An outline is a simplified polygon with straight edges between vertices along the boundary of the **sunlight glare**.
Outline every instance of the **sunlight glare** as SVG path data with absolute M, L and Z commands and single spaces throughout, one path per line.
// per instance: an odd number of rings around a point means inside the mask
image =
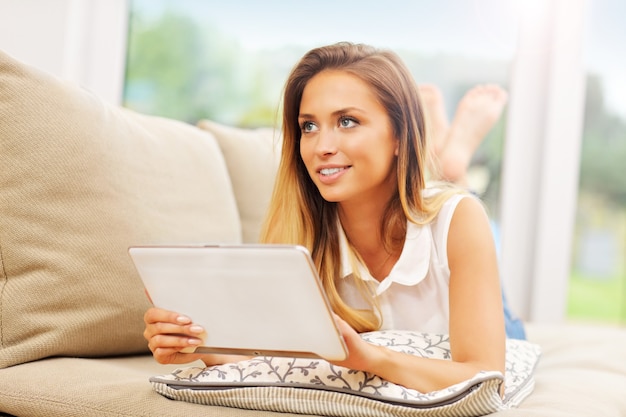
M 534 20 L 539 19 L 541 15 L 545 12 L 552 2 L 544 0 L 511 0 L 511 6 L 513 10 L 518 16 L 524 20 Z

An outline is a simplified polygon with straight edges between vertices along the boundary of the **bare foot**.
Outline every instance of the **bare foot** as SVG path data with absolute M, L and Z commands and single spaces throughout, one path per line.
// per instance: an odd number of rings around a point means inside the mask
M 431 136 L 431 142 L 433 145 L 433 151 L 436 156 L 440 155 L 445 146 L 449 128 L 449 123 L 444 103 L 443 97 L 440 90 L 434 85 L 430 84 L 420 84 L 418 87 L 419 95 L 424 107 L 424 112 L 426 120 L 426 124 L 427 134 Z
M 444 179 L 466 186 L 466 174 L 473 155 L 482 141 L 500 117 L 508 98 L 508 93 L 497 85 L 493 84 L 475 86 L 465 94 L 459 103 L 448 134 L 445 147 L 440 155 L 441 173 Z

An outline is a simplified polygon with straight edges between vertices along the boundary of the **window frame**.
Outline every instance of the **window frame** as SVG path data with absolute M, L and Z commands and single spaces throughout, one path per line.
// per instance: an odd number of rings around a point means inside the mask
M 536 13 L 524 15 L 511 83 L 511 90 L 503 165 L 501 199 L 502 254 L 501 271 L 511 306 L 525 321 L 560 322 L 565 320 L 571 261 L 572 242 L 576 214 L 585 93 L 585 68 L 583 56 L 584 18 L 587 5 L 585 0 L 546 0 L 540 14 Z

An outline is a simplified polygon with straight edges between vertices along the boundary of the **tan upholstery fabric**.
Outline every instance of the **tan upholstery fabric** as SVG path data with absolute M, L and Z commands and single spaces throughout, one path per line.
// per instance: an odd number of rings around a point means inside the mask
M 22 64 L 0 51 L 0 368 L 50 356 L 93 356 L 126 354 L 146 351 L 142 317 L 148 305 L 142 286 L 127 252 L 128 246 L 138 244 L 218 242 L 240 242 L 241 228 L 226 166 L 218 146 L 212 136 L 198 128 L 174 121 L 140 115 L 105 103 L 88 92 Z
M 197 126 L 211 133 L 217 138 L 227 164 L 238 206 L 242 224 L 243 242 L 254 243 L 258 241 L 260 229 L 263 220 L 270 200 L 281 151 L 280 133 L 271 128 L 243 129 L 223 125 L 207 120 L 201 120 Z
M 16 416 L 40 417 L 111 417 L 115 416 L 140 417 L 194 417 L 198 416 L 225 417 L 293 417 L 295 414 L 252 411 L 223 407 L 211 407 L 202 405 L 172 401 L 154 392 L 148 380 L 149 376 L 172 367 L 159 366 L 150 355 L 125 358 L 101 359 L 87 359 L 53 358 L 6 369 L 0 371 L 0 410 Z
M 150 416 L 288 417 L 294 415 L 201 405 L 169 400 L 153 391 L 148 379 L 152 376 L 165 373 L 176 367 L 159 365 L 149 356 L 136 356 L 127 358 L 107 359 L 81 359 L 57 358 L 38 361 L 0 370 L 0 411 L 19 416 L 65 417 L 70 416 Z M 489 416 L 494 417 L 621 417 L 626 415 L 626 398 L 623 394 L 626 380 L 626 329 L 596 328 L 585 326 L 547 325 L 528 324 L 527 328 L 530 341 L 542 346 L 542 355 L 535 373 L 535 389 L 518 408 L 500 411 Z

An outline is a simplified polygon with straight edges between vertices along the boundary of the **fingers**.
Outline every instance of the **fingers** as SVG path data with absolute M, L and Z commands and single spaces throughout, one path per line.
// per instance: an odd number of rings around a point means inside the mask
M 190 324 L 192 319 L 174 312 L 154 307 L 153 308 L 148 309 L 144 315 L 144 321 L 147 325 L 159 322 L 163 322 L 176 323 L 181 325 Z
M 175 324 L 159 322 L 147 325 L 144 330 L 144 338 L 149 341 L 158 336 L 163 335 L 174 336 L 183 339 L 191 339 L 198 342 L 197 345 L 201 342 L 205 334 L 204 329 L 200 326 L 192 324 L 183 326 Z
M 341 333 L 345 335 L 347 333 L 354 331 L 350 325 L 338 315 L 336 313 L 332 313 L 336 324 Z
M 182 351 L 191 347 L 195 347 L 202 343 L 202 339 L 179 336 L 162 334 L 158 334 L 148 340 L 148 346 L 157 362 L 166 364 L 167 363 L 182 363 L 191 362 L 197 358 L 192 354 L 183 353 Z
M 203 328 L 193 323 L 191 319 L 173 312 L 157 308 L 151 308 L 144 314 L 144 321 L 146 325 L 143 336 L 148 342 L 148 346 L 158 363 L 186 363 L 198 359 L 201 355 L 188 354 L 182 353 L 183 350 L 195 347 L 202 344 L 205 333 Z
M 178 314 L 167 310 L 156 308 L 151 308 L 144 314 L 144 321 L 146 325 L 144 333 L 144 338 L 149 339 L 159 334 L 172 334 L 185 336 L 189 336 L 195 338 L 201 337 L 204 333 L 204 329 L 200 326 L 194 324 L 190 318 Z

